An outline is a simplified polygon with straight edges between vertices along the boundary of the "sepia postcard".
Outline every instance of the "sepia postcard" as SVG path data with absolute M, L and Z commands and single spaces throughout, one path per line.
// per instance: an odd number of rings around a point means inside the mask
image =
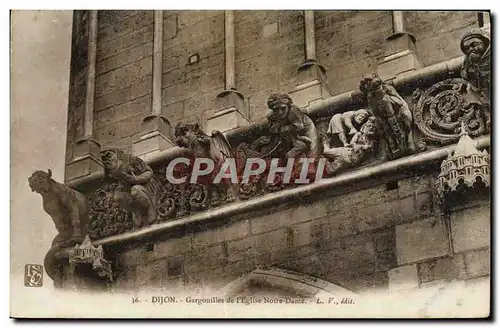
M 15 10 L 10 12 L 11 154 L 10 280 L 10 317 L 15 318 L 484 318 L 490 317 L 491 183 L 491 28 L 490 11 L 187 10 Z

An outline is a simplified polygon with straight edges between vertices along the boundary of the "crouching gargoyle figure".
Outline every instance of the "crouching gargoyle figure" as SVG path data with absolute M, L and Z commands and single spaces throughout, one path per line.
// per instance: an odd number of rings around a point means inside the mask
M 42 196 L 44 210 L 52 219 L 58 232 L 52 243 L 53 247 L 61 243 L 68 247 L 71 244 L 82 242 L 87 233 L 89 217 L 88 214 L 88 203 L 86 197 L 81 193 L 51 179 L 52 172 L 49 168 L 48 173 L 41 171 L 35 171 L 28 180 L 29 185 L 32 191 L 36 192 Z
M 89 220 L 88 211 L 88 202 L 85 196 L 79 192 L 57 182 L 51 178 L 53 172 L 49 169 L 47 173 L 42 171 L 35 171 L 28 180 L 29 185 L 32 191 L 39 193 L 42 197 L 44 210 L 52 219 L 58 232 L 52 243 L 52 247 L 45 256 L 44 263 L 45 269 L 53 281 L 56 287 L 60 287 L 62 282 L 62 266 L 56 259 L 56 253 L 63 248 L 82 242 L 87 233 Z

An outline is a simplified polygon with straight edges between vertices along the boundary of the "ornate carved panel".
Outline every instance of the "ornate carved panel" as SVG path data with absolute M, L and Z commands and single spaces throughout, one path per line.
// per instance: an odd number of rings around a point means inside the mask
M 488 118 L 486 105 L 478 103 L 469 97 L 467 91 L 467 82 L 459 77 L 442 81 L 433 85 L 425 91 L 418 89 L 413 92 L 414 110 L 414 120 L 417 127 L 423 134 L 425 138 L 431 141 L 443 143 L 448 143 L 458 140 L 460 136 L 461 126 L 461 122 L 464 121 L 466 132 L 470 135 L 474 137 L 488 133 L 487 120 Z

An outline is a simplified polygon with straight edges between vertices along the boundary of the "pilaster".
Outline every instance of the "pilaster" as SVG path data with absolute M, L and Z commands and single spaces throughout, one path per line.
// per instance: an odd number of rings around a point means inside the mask
M 204 117 L 204 129 L 209 135 L 214 129 L 222 132 L 226 132 L 236 128 L 250 124 L 248 108 L 243 94 L 236 89 L 235 76 L 235 41 L 234 18 L 234 11 L 230 10 L 225 10 L 225 90 L 219 93 L 216 100 L 216 109 L 205 112 Z
M 415 36 L 405 31 L 404 24 L 403 11 L 392 11 L 393 23 L 393 33 L 386 39 L 384 55 L 379 61 L 377 71 L 378 75 L 385 81 L 391 80 L 400 75 L 411 72 L 423 67 L 422 63 L 419 59 L 416 53 Z
M 73 157 L 66 165 L 65 174 L 65 180 L 66 182 L 104 170 L 100 156 L 101 146 L 98 141 L 93 138 L 94 110 L 95 81 L 96 69 L 97 36 L 98 16 L 96 9 L 89 12 L 88 44 L 87 67 L 87 72 L 85 90 L 84 121 L 83 119 L 83 135 L 76 142 Z
M 305 108 L 315 102 L 331 97 L 332 95 L 327 86 L 326 70 L 316 59 L 315 33 L 314 16 L 314 11 L 310 10 L 306 10 L 304 13 L 304 34 L 305 42 L 304 46 L 305 56 L 305 60 L 299 67 L 297 73 L 298 84 L 294 89 L 289 92 L 295 104 L 300 108 Z
M 132 154 L 138 156 L 160 152 L 175 146 L 172 140 L 172 131 L 169 120 L 162 115 L 162 92 L 161 88 L 162 84 L 162 69 L 163 47 L 163 10 L 156 10 L 154 14 L 154 29 L 153 52 L 152 87 L 152 91 L 151 114 L 144 118 L 141 127 L 141 131 L 137 139 L 133 141 L 132 148 Z

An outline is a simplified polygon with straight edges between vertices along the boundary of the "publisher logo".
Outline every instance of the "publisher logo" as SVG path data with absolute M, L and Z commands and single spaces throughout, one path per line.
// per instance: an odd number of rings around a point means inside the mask
M 25 287 L 39 287 L 43 286 L 43 267 L 42 265 L 34 264 L 26 264 L 25 266 L 25 270 L 24 281 Z

